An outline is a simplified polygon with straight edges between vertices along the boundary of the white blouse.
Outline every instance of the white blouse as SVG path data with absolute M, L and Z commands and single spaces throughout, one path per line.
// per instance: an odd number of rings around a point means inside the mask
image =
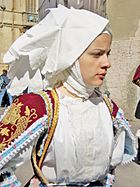
M 114 140 L 113 133 L 113 126 L 111 116 L 109 111 L 107 107 L 102 98 L 95 95 L 89 100 L 83 101 L 79 98 L 74 98 L 67 96 L 62 96 L 59 92 L 60 102 L 60 107 L 58 124 L 57 125 L 54 136 L 43 164 L 42 170 L 48 181 L 53 182 L 86 182 L 93 181 L 105 176 L 109 168 L 113 149 L 113 144 Z

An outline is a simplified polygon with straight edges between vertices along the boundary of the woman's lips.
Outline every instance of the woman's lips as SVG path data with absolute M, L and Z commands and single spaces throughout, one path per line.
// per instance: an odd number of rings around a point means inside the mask
M 102 73 L 104 74 L 98 74 L 98 77 L 102 80 L 105 78 L 106 74 L 107 73 Z

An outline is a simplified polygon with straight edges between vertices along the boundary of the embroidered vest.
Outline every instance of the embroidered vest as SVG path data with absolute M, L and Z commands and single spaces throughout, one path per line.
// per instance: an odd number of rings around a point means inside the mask
M 55 124 L 57 124 L 59 105 L 58 97 L 56 92 L 54 88 L 53 90 L 41 91 L 37 94 L 34 93 L 26 94 L 20 96 L 15 99 L 12 104 L 8 109 L 1 122 L 0 123 L 0 169 L 10 160 L 18 153 L 22 151 L 24 149 L 33 141 L 43 132 L 45 131 L 47 133 L 51 134 L 53 127 L 55 130 Z M 44 153 L 43 154 L 45 157 Z
M 0 123 L 0 169 L 10 160 L 18 153 L 22 150 L 25 149 L 28 144 L 39 136 L 39 138 L 36 145 L 34 145 L 31 158 L 34 171 L 36 177 L 40 180 L 42 184 L 47 184 L 48 182 L 41 171 L 42 164 L 53 136 L 57 124 L 59 109 L 59 101 L 58 96 L 54 88 L 51 90 L 41 91 L 37 94 L 33 93 L 21 95 L 22 96 L 17 97 L 9 108 L 5 115 Z M 118 109 L 117 105 L 106 96 L 104 96 L 104 100 L 109 109 L 111 115 L 113 121 L 117 113 Z M 46 136 L 47 134 L 47 138 L 43 141 Z M 115 135 L 115 129 L 114 132 Z

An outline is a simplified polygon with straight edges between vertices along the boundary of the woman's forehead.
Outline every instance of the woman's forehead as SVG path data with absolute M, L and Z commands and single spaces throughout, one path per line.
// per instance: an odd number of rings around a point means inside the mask
M 112 39 L 111 35 L 107 34 L 103 34 L 105 33 L 102 34 L 97 37 L 96 38 L 93 42 L 92 40 L 92 42 L 87 49 L 92 49 L 93 48 L 98 49 L 102 48 L 101 49 L 111 44 Z

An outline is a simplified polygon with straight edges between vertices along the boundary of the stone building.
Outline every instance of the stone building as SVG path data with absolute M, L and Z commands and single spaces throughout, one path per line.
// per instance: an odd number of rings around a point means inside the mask
M 134 114 L 135 108 L 137 103 L 140 98 L 140 88 L 132 83 L 132 79 L 136 68 L 140 63 L 140 7 L 139 0 L 126 0 L 128 1 L 116 0 L 118 1 L 107 0 L 106 9 L 107 16 L 111 22 L 111 26 L 113 34 L 113 43 L 110 58 L 112 64 L 112 68 L 110 70 L 107 78 L 106 85 L 111 93 L 114 99 L 123 109 L 126 115 L 129 120 L 134 120 Z
M 0 0 L 0 39 L 1 43 L 0 48 L 0 74 L 4 68 L 8 69 L 8 66 L 2 63 L 4 62 L 2 61 L 4 53 L 6 52 L 9 47 L 15 40 L 17 38 L 24 32 L 29 28 L 35 24 L 38 20 L 38 15 L 37 11 L 38 7 L 38 0 Z
M 89 10 L 97 13 L 104 16 L 106 15 L 106 0 L 39 0 L 39 8 L 38 10 L 39 14 L 39 18 L 41 19 L 45 16 L 47 12 L 46 13 L 46 8 L 48 8 L 57 7 L 59 3 L 60 4 L 61 4 L 67 7 L 71 7 L 72 5 L 72 7 L 81 9 L 81 8 Z

